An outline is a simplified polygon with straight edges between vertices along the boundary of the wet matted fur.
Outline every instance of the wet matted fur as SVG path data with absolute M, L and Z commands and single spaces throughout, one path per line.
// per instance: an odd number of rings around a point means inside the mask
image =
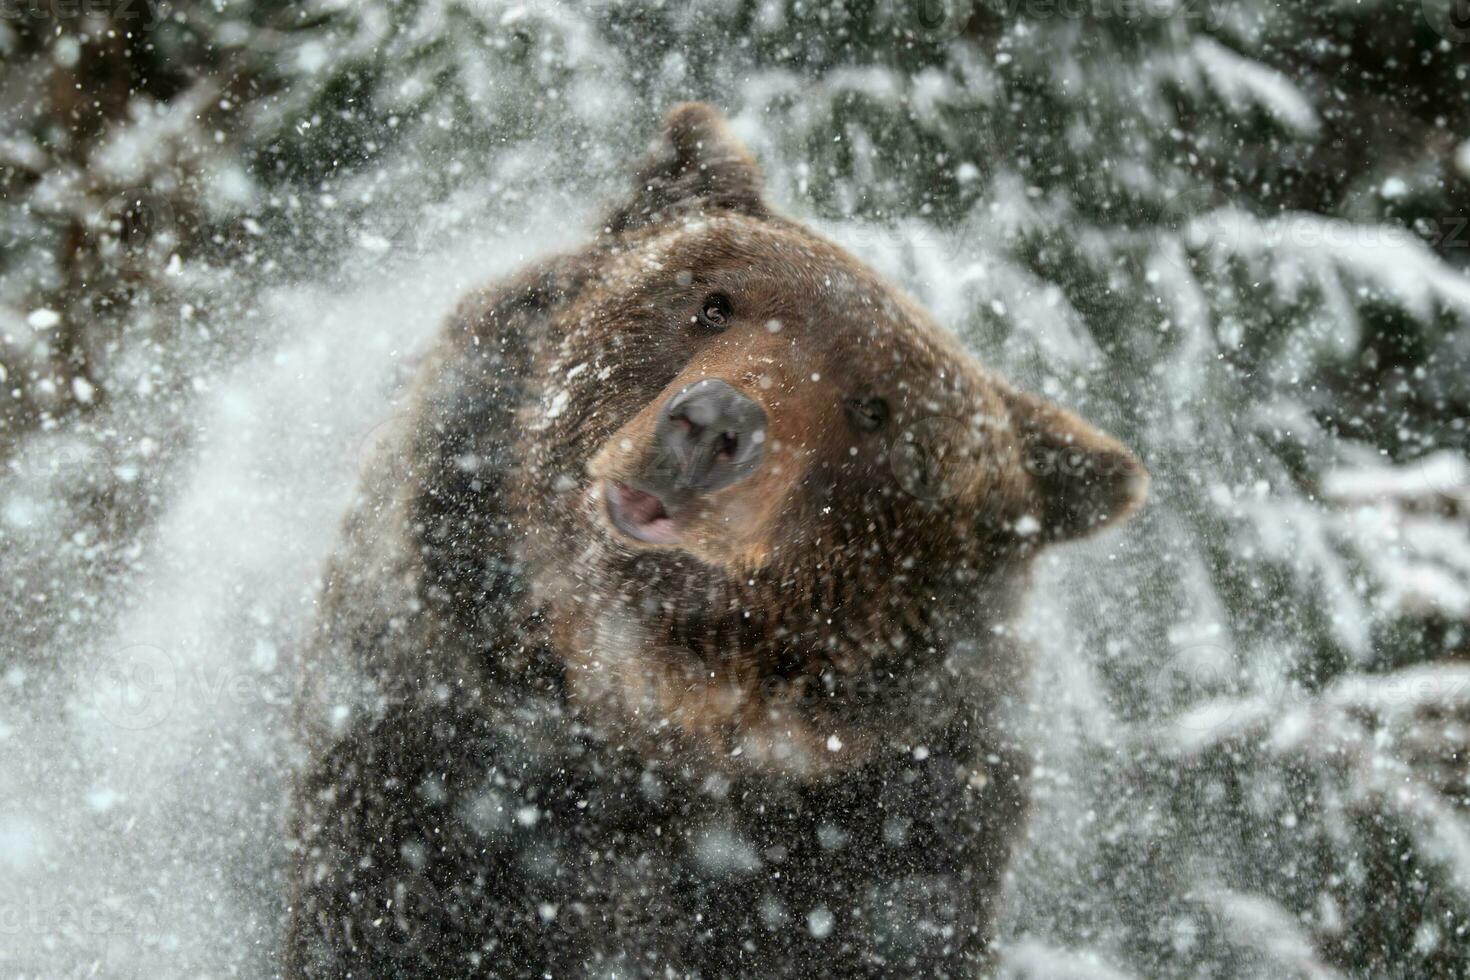
M 988 371 L 908 298 L 833 244 L 768 210 L 754 162 L 707 105 L 676 107 L 629 200 L 614 210 L 590 245 L 465 299 L 421 371 L 409 412 L 375 458 L 327 578 L 316 638 L 303 660 L 297 715 L 305 758 L 292 818 L 293 880 L 285 971 L 293 977 L 974 975 L 988 961 L 994 905 L 1027 809 L 1026 756 L 1000 722 L 1023 688 L 1025 658 L 1009 631 L 1036 550 L 1116 521 L 1141 501 L 1147 477 L 1125 448 L 1072 415 L 1016 390 Z M 608 519 L 603 490 L 652 466 L 656 417 L 670 395 L 705 377 L 725 380 L 765 410 L 765 457 L 751 476 L 677 509 L 678 542 L 654 547 L 619 532 Z M 714 294 L 729 302 L 732 322 L 718 333 L 701 324 L 701 304 Z M 850 407 L 882 398 L 883 414 L 854 426 Z

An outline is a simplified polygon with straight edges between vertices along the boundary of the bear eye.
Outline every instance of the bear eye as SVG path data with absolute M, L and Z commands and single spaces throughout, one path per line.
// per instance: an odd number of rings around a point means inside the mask
M 889 406 L 885 399 L 878 397 L 867 397 L 865 398 L 850 398 L 845 403 L 845 410 L 850 422 L 858 429 L 865 432 L 872 432 L 881 428 L 889 419 Z
M 725 330 L 733 314 L 728 297 L 721 293 L 714 293 L 704 299 L 697 320 L 705 327 L 714 332 L 719 332 Z

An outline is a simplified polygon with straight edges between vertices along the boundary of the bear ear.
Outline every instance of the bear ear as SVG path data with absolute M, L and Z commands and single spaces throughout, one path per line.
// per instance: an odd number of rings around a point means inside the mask
M 661 137 L 648 162 L 639 170 L 633 198 L 614 211 L 607 223 L 608 230 L 617 233 L 656 223 L 683 212 L 723 209 L 763 217 L 768 213 L 761 196 L 762 186 L 760 171 L 748 150 L 732 135 L 721 113 L 706 103 L 690 102 L 677 105 L 665 117 Z
M 1007 396 L 1029 483 L 1028 500 L 1030 522 L 1023 516 L 1016 526 L 1017 533 L 1053 541 L 1081 538 L 1128 516 L 1141 505 L 1147 494 L 1149 475 L 1137 458 L 1119 442 L 1071 413 L 1032 395 L 1011 391 Z

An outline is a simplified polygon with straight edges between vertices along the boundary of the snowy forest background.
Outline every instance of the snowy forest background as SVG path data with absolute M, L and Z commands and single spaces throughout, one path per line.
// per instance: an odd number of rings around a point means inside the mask
M 1128 528 L 1048 558 L 1025 624 L 1037 653 L 1037 819 L 1009 890 L 1006 977 L 1470 977 L 1470 11 L 1462 0 L 883 0 L 839 6 L 794 0 L 503 2 L 496 0 L 5 0 L 0 3 L 0 874 L 0 977 L 267 976 L 282 916 L 278 835 L 289 659 L 358 467 L 436 321 L 465 289 L 584 234 L 671 102 L 698 97 L 720 104 L 760 158 L 779 207 L 818 226 L 913 291 L 999 370 L 1096 420 L 1137 449 L 1155 476 L 1150 507 Z

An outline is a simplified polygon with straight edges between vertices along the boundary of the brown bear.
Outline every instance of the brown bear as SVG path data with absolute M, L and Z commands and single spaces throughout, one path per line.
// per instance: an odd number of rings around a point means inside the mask
M 1067 412 L 1007 386 L 906 296 L 835 245 L 767 207 L 756 165 L 711 107 L 686 103 L 668 114 L 660 147 L 586 249 L 545 261 L 464 301 L 422 368 L 407 415 L 373 462 L 326 580 L 317 635 L 303 661 L 297 713 L 303 757 L 290 831 L 293 861 L 285 971 L 291 977 L 971 976 L 985 967 L 1001 878 L 1026 817 L 1028 761 L 1002 722 L 1024 690 L 1025 660 L 1008 627 L 1038 548 L 1101 528 L 1138 506 L 1147 476 L 1124 447 Z

